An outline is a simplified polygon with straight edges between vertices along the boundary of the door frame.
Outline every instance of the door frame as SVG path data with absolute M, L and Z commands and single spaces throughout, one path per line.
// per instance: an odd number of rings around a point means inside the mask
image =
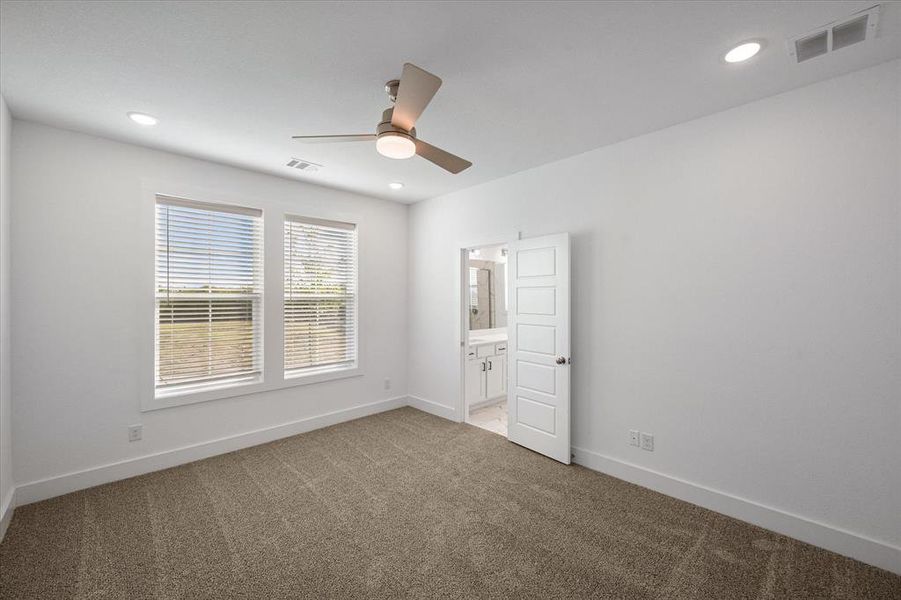
M 467 351 L 469 344 L 469 317 L 468 310 L 469 306 L 468 289 L 469 250 L 498 246 L 509 246 L 510 242 L 521 238 L 521 233 L 517 232 L 512 235 L 495 237 L 468 243 L 458 241 L 455 258 L 457 270 L 457 296 L 456 294 L 458 327 L 459 334 L 458 343 L 459 362 L 458 366 L 459 380 L 458 378 L 459 388 L 458 403 L 456 409 L 456 422 L 468 423 L 468 412 L 466 404 L 466 387 L 465 382 Z

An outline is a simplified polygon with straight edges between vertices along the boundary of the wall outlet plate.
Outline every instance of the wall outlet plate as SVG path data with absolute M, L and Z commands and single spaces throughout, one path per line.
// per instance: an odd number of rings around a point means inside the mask
M 630 445 L 638 447 L 640 444 L 640 434 L 638 430 L 629 430 Z
M 647 433 L 641 433 L 641 449 L 648 451 L 654 451 L 654 438 L 653 434 Z
M 391 388 L 391 382 L 390 378 L 385 378 L 384 381 L 384 389 L 386 390 L 390 390 Z
M 142 439 L 142 425 L 133 425 L 128 427 L 128 436 L 129 442 L 133 442 L 138 441 Z

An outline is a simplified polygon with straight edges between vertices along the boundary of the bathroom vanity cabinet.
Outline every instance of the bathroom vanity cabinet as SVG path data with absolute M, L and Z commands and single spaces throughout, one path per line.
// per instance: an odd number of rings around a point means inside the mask
M 507 364 L 507 344 L 505 340 L 500 342 L 479 343 L 470 345 L 467 354 L 465 379 L 466 389 L 466 402 L 468 409 L 482 405 L 487 405 L 502 398 L 506 395 Z

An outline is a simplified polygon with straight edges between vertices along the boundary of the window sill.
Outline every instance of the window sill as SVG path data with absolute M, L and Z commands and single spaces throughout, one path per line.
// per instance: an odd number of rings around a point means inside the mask
M 248 381 L 225 384 L 197 389 L 165 393 L 161 395 L 154 395 L 142 402 L 141 412 L 146 412 L 211 401 L 283 389 L 292 387 L 322 383 L 329 381 L 358 377 L 364 375 L 359 367 L 295 375 L 287 375 L 280 381 L 270 382 L 260 379 L 253 379 Z
M 350 368 L 341 368 L 314 370 L 296 373 L 286 373 L 284 376 L 285 383 L 289 385 L 303 385 L 310 384 L 356 376 L 360 374 L 359 366 Z

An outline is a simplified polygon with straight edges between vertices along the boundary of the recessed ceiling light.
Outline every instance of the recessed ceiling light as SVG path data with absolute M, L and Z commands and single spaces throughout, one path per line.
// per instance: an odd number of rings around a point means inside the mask
M 756 55 L 761 49 L 761 43 L 755 41 L 743 43 L 733 48 L 724 56 L 724 60 L 729 63 L 735 63 L 747 60 Z
M 135 112 L 128 112 L 127 115 L 132 121 L 138 124 L 145 126 L 152 126 L 157 124 L 158 120 L 154 117 L 143 113 Z
M 388 184 L 391 189 L 396 190 L 402 189 L 404 186 L 404 184 L 400 182 L 392 182 Z

